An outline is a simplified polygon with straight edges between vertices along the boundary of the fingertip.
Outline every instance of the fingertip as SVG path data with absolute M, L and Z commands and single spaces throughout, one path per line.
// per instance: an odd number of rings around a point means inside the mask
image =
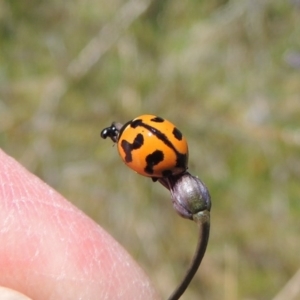
M 6 272 L 0 272 L 0 284 L 17 289 L 35 299 L 121 299 L 139 299 L 159 299 L 158 294 L 147 276 L 127 252 L 105 231 L 87 216 L 50 187 L 23 167 L 16 161 L 0 150 L 0 229 L 0 268 Z

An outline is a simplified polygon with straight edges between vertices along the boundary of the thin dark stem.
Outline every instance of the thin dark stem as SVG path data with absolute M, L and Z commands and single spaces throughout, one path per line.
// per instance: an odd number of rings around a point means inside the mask
M 195 216 L 194 219 L 199 226 L 199 233 L 197 245 L 195 253 L 193 259 L 189 268 L 187 271 L 185 276 L 182 281 L 168 299 L 169 300 L 178 300 L 183 294 L 189 285 L 194 276 L 198 269 L 204 256 L 208 242 L 210 229 L 210 216 L 209 211 L 202 211 Z

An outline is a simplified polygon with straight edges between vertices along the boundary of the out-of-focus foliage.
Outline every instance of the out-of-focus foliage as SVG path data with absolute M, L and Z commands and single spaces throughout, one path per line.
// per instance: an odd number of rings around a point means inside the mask
M 123 165 L 111 141 L 100 140 L 99 131 L 115 120 L 123 123 L 143 113 L 152 113 L 167 118 L 178 126 L 188 139 L 190 150 L 189 172 L 199 176 L 209 187 L 213 199 L 211 238 L 203 264 L 183 299 L 235 300 L 240 299 L 272 299 L 300 267 L 300 200 L 300 2 L 276 0 L 148 1 L 95 0 L 77 1 L 4 1 L 0 1 L 0 145 L 7 152 L 81 208 L 116 238 L 143 267 L 166 298 L 184 274 L 195 247 L 197 232 L 196 225 L 177 216 L 172 209 L 169 193 L 159 184 L 135 174 Z

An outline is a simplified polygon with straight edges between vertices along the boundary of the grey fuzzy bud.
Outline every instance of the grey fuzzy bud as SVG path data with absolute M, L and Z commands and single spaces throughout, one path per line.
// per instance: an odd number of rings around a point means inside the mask
M 173 205 L 176 211 L 184 218 L 193 219 L 193 215 L 206 210 L 210 211 L 211 207 L 211 200 L 210 195 L 208 190 L 204 184 L 199 178 L 194 176 L 187 172 L 182 175 L 178 177 L 174 180 L 169 182 L 169 187 L 171 194 Z

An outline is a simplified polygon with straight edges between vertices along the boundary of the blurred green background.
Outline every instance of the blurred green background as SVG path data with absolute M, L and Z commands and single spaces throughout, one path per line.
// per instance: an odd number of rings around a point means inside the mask
M 264 0 L 221 0 L 127 1 L 115 0 L 57 1 L 1 1 L 0 2 L 0 147 L 61 193 L 114 236 L 141 265 L 165 298 L 183 277 L 195 248 L 197 237 L 197 225 L 177 216 L 172 207 L 169 193 L 162 186 L 134 173 L 123 164 L 112 142 L 100 140 L 99 132 L 113 121 L 125 122 L 141 114 L 150 113 L 169 119 L 183 132 L 189 141 L 190 153 L 189 171 L 203 180 L 209 188 L 213 199 L 211 237 L 204 261 L 183 299 L 231 300 L 273 299 L 300 267 L 300 183 L 300 129 L 300 1 Z M 284 299 L 300 299 L 299 293 L 296 298 L 288 297 Z

